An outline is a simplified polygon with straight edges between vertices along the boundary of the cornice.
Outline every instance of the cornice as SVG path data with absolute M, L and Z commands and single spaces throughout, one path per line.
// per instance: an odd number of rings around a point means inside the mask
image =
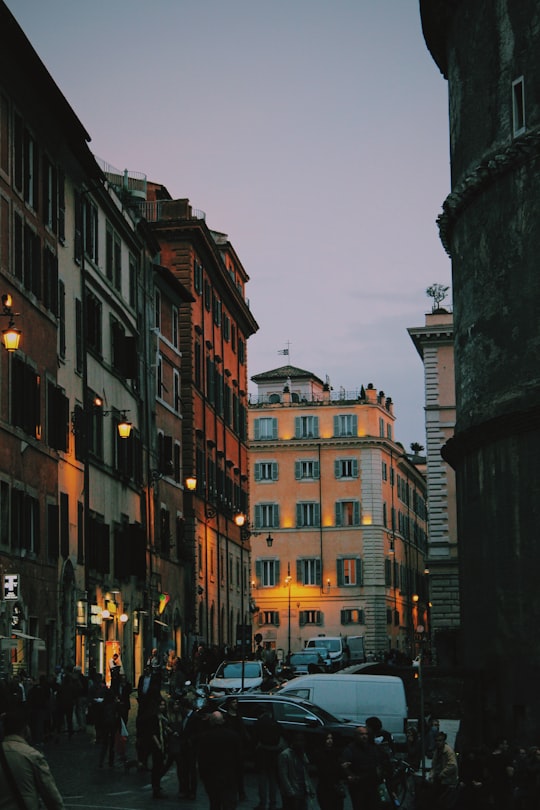
M 443 211 L 437 219 L 441 241 L 447 254 L 451 257 L 451 246 L 452 232 L 459 218 L 470 203 L 487 188 L 508 172 L 533 160 L 540 155 L 540 127 L 536 127 L 513 141 L 505 148 L 500 148 L 483 158 L 481 162 L 459 182 L 443 203 Z

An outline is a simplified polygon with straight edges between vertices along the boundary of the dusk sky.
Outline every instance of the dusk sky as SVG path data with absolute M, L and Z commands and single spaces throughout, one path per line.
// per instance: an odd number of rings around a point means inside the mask
M 394 400 L 395 438 L 408 449 L 411 442 L 425 444 L 423 367 L 406 327 L 423 325 L 432 303 L 424 291 L 435 282 L 450 286 L 450 262 L 439 241 L 436 219 L 449 189 L 447 86 L 424 44 L 417 0 L 53 0 L 6 0 L 9 7 L 91 137 L 93 154 L 115 167 L 146 174 L 149 180 L 164 184 L 174 198 L 188 197 L 193 207 L 205 211 L 208 227 L 227 233 L 250 278 L 246 294 L 260 330 L 248 343 L 249 376 L 283 365 L 288 359 L 277 352 L 290 344 L 290 362 L 350 391 L 371 382 Z

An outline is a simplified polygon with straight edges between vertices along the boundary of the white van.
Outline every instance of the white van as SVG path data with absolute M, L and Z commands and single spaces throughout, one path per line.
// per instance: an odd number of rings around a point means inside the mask
M 307 639 L 305 650 L 314 647 L 320 648 L 325 647 L 328 651 L 332 664 L 332 669 L 337 670 L 348 664 L 348 652 L 346 646 L 345 639 L 340 636 L 333 637 L 321 635 Z
M 294 695 L 308 700 L 335 715 L 359 724 L 364 723 L 369 716 L 377 716 L 381 721 L 384 729 L 390 732 L 396 744 L 401 747 L 405 744 L 408 711 L 403 681 L 398 676 L 344 674 L 339 672 L 331 674 L 317 674 L 301 676 L 287 682 L 279 689 L 279 693 Z

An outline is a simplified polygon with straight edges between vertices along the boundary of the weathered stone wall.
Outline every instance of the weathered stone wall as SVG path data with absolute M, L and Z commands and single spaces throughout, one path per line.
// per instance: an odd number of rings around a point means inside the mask
M 462 663 L 473 675 L 468 684 L 465 709 L 465 740 L 490 744 L 502 733 L 520 744 L 537 741 L 540 704 L 538 681 L 540 670 L 540 606 L 537 597 L 536 571 L 540 570 L 539 518 L 540 506 L 540 278 L 538 252 L 540 237 L 540 4 L 535 0 L 478 0 L 445 4 L 447 16 L 438 20 L 431 7 L 423 19 L 427 44 L 449 82 L 452 188 L 439 219 L 442 242 L 452 258 L 456 380 L 456 433 L 443 452 L 456 470 L 462 623 Z M 513 133 L 512 82 L 523 76 L 525 92 L 525 132 Z M 423 16 L 429 3 L 421 3 Z

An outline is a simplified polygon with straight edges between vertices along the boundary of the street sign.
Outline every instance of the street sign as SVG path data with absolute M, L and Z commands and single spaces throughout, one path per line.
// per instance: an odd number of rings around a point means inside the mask
M 19 596 L 19 574 L 5 574 L 4 577 L 4 600 L 17 600 Z

